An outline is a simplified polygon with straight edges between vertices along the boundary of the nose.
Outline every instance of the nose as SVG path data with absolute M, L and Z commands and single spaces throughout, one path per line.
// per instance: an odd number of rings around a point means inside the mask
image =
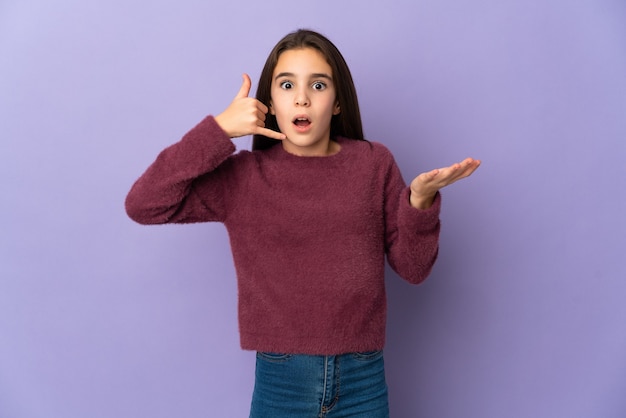
M 301 90 L 296 94 L 295 100 L 295 104 L 299 106 L 308 106 L 310 103 L 308 96 L 305 91 Z

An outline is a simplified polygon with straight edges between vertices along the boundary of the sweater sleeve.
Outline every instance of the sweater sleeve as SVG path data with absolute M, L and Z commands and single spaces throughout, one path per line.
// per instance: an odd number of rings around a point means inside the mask
M 441 196 L 438 192 L 430 208 L 422 210 L 411 207 L 409 199 L 411 189 L 406 186 L 397 165 L 393 161 L 388 173 L 386 188 L 386 244 L 387 258 L 390 265 L 401 277 L 413 284 L 418 284 L 425 280 L 430 273 L 438 255 L 440 225 L 439 216 L 441 204 Z
M 178 142 L 164 149 L 132 187 L 126 198 L 125 205 L 128 216 L 135 221 L 142 224 L 184 223 L 223 220 L 225 216 L 224 191 L 227 187 L 222 180 L 228 178 L 225 161 L 235 152 L 235 147 L 229 137 L 219 126 L 212 116 L 208 116 L 192 129 Z M 198 193 L 198 188 L 202 188 L 202 194 Z

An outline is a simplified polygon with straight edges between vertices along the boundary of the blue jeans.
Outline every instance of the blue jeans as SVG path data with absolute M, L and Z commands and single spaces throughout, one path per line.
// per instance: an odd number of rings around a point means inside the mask
M 250 418 L 333 418 L 348 417 L 371 418 L 389 418 L 387 387 L 385 379 L 383 354 L 381 350 L 367 353 L 354 353 L 335 356 L 318 356 L 263 353 L 257 353 L 255 385 L 252 400 Z

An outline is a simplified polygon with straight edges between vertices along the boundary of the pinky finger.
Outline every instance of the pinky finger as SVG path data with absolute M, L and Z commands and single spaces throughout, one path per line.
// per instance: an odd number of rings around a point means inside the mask
M 441 171 L 441 169 L 435 169 L 430 171 L 425 173 L 425 174 L 428 179 L 432 179 L 438 175 Z

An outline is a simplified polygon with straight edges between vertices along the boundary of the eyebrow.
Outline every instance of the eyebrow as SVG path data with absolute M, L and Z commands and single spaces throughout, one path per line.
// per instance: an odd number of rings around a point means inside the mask
M 325 73 L 312 73 L 309 78 L 324 78 L 329 80 L 332 81 L 332 77 L 329 75 Z M 287 77 L 294 78 L 295 74 L 294 73 L 286 72 L 282 72 L 278 74 L 277 74 L 274 80 L 276 80 L 282 77 Z

